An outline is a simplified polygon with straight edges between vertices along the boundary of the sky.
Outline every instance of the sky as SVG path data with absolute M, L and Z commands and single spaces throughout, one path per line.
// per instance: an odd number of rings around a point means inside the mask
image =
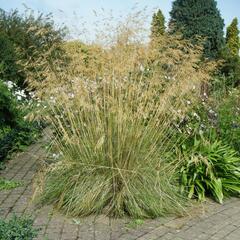
M 147 7 L 147 12 L 149 17 L 146 17 L 146 22 L 149 26 L 150 24 L 152 14 L 156 9 L 160 8 L 163 12 L 167 20 L 169 19 L 169 11 L 171 10 L 172 0 L 0 0 L 0 7 L 6 11 L 13 9 L 18 9 L 21 11 L 25 10 L 23 4 L 32 9 L 36 11 L 47 13 L 52 12 L 55 20 L 58 24 L 62 23 L 68 25 L 72 30 L 80 27 L 77 22 L 86 22 L 84 26 L 88 28 L 89 32 L 94 31 L 92 27 L 92 23 L 98 19 L 93 12 L 102 13 L 104 8 L 104 14 L 108 14 L 111 10 L 114 16 L 123 16 L 132 11 L 131 9 L 136 5 L 138 10 L 140 10 Z M 240 0 L 217 0 L 218 7 L 225 22 L 225 25 L 228 26 L 231 22 L 234 17 L 238 17 L 240 22 Z

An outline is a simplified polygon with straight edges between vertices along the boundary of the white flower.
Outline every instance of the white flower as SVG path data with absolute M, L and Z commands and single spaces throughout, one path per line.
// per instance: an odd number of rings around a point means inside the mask
M 196 117 L 199 121 L 200 117 L 197 113 L 196 113 L 194 111 L 193 116 Z
M 25 90 L 19 90 L 15 92 L 15 95 L 18 96 L 25 98 L 26 96 L 25 92 L 23 91 Z
M 70 99 L 73 99 L 75 97 L 74 93 L 69 93 L 68 95 Z
M 199 130 L 199 134 L 202 135 L 203 133 L 203 131 L 201 130 Z
M 35 93 L 34 92 L 30 92 L 29 94 L 33 99 L 35 97 Z
M 215 112 L 211 109 L 209 111 L 210 114 L 214 114 L 215 116 Z
M 21 101 L 22 100 L 22 96 L 18 95 L 20 96 L 17 96 L 17 100 Z
M 190 105 L 191 105 L 191 101 L 187 100 L 187 104 Z
M 165 79 L 170 80 L 171 80 L 171 77 L 169 76 L 165 76 Z
M 139 68 L 141 72 L 144 72 L 144 66 L 141 64 Z
M 56 99 L 52 96 L 50 98 L 50 102 L 55 103 L 56 103 Z
M 7 81 L 6 84 L 8 88 L 8 89 L 12 89 L 15 85 L 12 81 Z
M 53 153 L 52 157 L 55 159 L 58 159 L 60 156 L 60 154 Z

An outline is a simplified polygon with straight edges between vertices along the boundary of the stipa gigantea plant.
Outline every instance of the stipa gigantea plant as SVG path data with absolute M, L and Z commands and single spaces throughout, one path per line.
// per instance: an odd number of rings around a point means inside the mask
M 163 38 L 164 45 L 150 46 L 134 41 L 135 32 L 123 27 L 112 44 L 97 53 L 98 66 L 73 79 L 72 72 L 61 76 L 69 84 L 53 89 L 50 94 L 55 93 L 55 103 L 49 104 L 50 112 L 48 117 L 56 133 L 54 140 L 54 144 L 62 156 L 59 161 L 46 167 L 40 177 L 40 184 L 36 190 L 36 194 L 41 203 L 54 203 L 57 208 L 72 216 L 82 216 L 94 213 L 104 213 L 109 215 L 120 216 L 128 215 L 133 217 L 142 218 L 156 217 L 169 213 L 183 213 L 186 199 L 179 193 L 175 179 L 176 160 L 171 158 L 171 153 L 179 141 L 175 136 L 175 131 L 172 126 L 173 120 L 188 109 L 187 102 L 194 101 L 194 90 L 198 89 L 202 81 L 207 80 L 208 75 L 198 63 L 201 52 L 199 49 L 193 49 L 187 42 L 182 42 L 176 37 Z M 54 80 L 50 82 L 58 82 Z

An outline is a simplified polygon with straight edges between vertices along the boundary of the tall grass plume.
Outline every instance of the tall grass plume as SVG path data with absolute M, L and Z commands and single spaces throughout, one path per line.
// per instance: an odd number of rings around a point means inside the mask
M 193 46 L 179 36 L 171 36 L 167 34 L 149 44 L 139 40 L 139 25 L 135 20 L 133 25 L 119 24 L 112 35 L 112 41 L 107 40 L 105 45 L 94 44 L 86 45 L 79 42 L 66 43 L 66 51 L 74 54 L 68 68 L 60 74 L 52 74 L 47 85 L 49 95 L 45 97 L 50 99 L 48 119 L 51 123 L 55 132 L 53 143 L 60 155 L 59 160 L 45 167 L 39 176 L 40 184 L 35 191 L 40 202 L 49 204 L 54 203 L 57 208 L 72 216 L 83 216 L 95 213 L 103 213 L 108 215 L 152 218 L 167 214 L 174 213 L 182 214 L 187 200 L 180 194 L 176 180 L 176 167 L 179 161 L 173 153 L 180 140 L 176 135 L 177 131 L 173 123 L 187 111 L 199 93 L 200 85 L 209 79 L 208 65 L 199 64 L 202 48 Z

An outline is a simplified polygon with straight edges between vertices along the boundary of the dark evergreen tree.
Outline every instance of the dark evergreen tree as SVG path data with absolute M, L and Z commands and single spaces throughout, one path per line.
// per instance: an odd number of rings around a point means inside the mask
M 240 41 L 239 34 L 238 23 L 238 19 L 236 18 L 234 18 L 232 22 L 228 27 L 227 30 L 226 39 L 226 43 L 229 50 L 232 55 L 237 56 L 239 55 Z
M 196 40 L 196 36 L 202 37 L 205 41 L 205 55 L 209 57 L 217 57 L 221 49 L 224 45 L 224 34 L 223 30 L 224 26 L 224 22 L 218 9 L 217 4 L 215 0 L 175 0 L 173 3 L 172 10 L 170 13 L 171 17 L 170 22 L 170 31 L 174 33 L 175 32 L 181 32 L 185 38 Z
M 165 33 L 165 28 L 166 30 L 165 23 L 165 18 L 161 10 L 160 9 L 155 13 L 154 14 L 152 19 L 151 28 L 151 38 L 153 39 L 162 35 Z

